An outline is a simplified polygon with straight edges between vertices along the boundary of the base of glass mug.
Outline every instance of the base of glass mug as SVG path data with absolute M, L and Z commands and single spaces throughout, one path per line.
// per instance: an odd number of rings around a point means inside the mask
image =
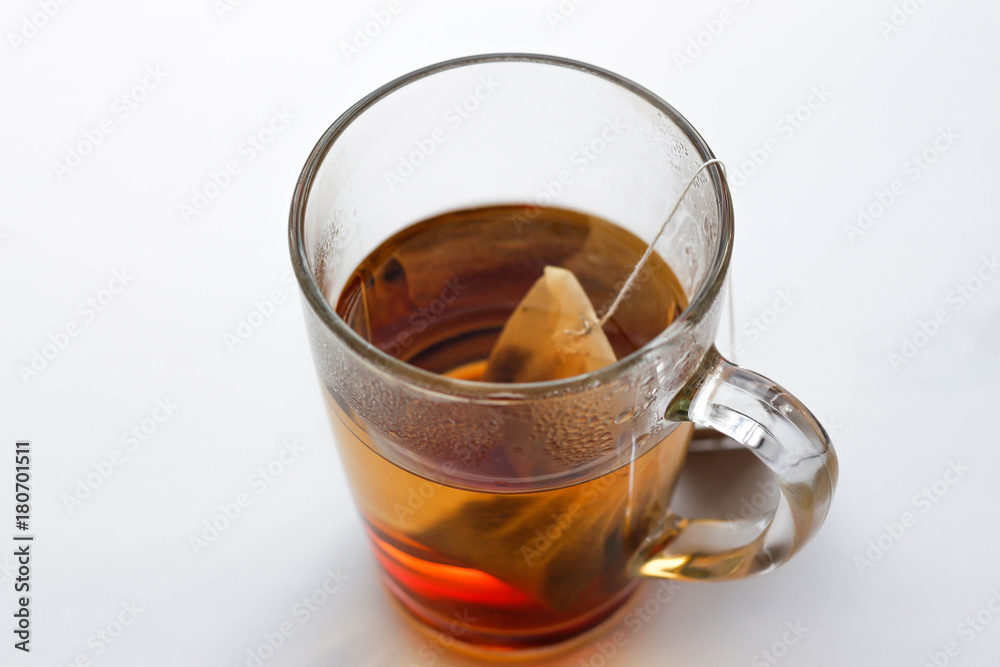
M 421 634 L 445 650 L 474 658 L 499 662 L 524 662 L 547 659 L 568 652 L 596 639 L 627 614 L 631 607 L 630 602 L 647 581 L 639 578 L 608 605 L 612 609 L 577 634 L 547 644 L 519 647 L 467 642 L 456 637 L 445 629 L 439 628 L 429 623 L 407 603 L 406 598 L 388 577 L 382 576 L 387 595 L 399 609 L 404 619 Z

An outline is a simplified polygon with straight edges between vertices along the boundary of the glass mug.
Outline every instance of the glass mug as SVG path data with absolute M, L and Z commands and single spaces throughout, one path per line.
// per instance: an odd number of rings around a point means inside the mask
M 580 62 L 540 55 L 498 54 L 457 59 L 421 69 L 383 86 L 354 105 L 328 129 L 311 153 L 297 183 L 290 213 L 290 252 L 304 299 L 307 330 L 343 465 L 389 592 L 424 627 L 479 652 L 539 652 L 596 627 L 621 607 L 646 577 L 726 581 L 768 571 L 793 556 L 820 527 L 828 511 L 837 478 L 837 459 L 825 430 L 807 408 L 773 381 L 725 361 L 713 346 L 720 319 L 733 236 L 732 202 L 723 171 L 714 163 L 699 174 L 655 248 L 681 282 L 690 304 L 668 327 L 634 353 L 587 375 L 545 382 L 501 384 L 456 379 L 411 366 L 371 344 L 349 327 L 332 306 L 356 267 L 380 242 L 413 223 L 447 211 L 494 204 L 524 204 L 525 219 L 513 224 L 528 224 L 536 206 L 551 205 L 604 217 L 649 242 L 697 169 L 714 155 L 693 127 L 668 104 L 630 80 Z M 729 436 L 753 452 L 772 471 L 780 491 L 777 508 L 765 516 L 730 521 L 690 520 L 672 513 L 668 503 L 696 423 Z M 443 302 L 463 297 L 441 290 Z

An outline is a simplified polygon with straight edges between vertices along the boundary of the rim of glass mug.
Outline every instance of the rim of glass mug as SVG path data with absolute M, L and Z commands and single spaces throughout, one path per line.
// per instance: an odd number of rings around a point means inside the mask
M 733 240 L 733 211 L 731 195 L 723 170 L 717 162 L 704 170 L 712 184 L 712 189 L 720 213 L 718 245 L 705 277 L 692 296 L 687 307 L 668 327 L 645 345 L 614 363 L 586 374 L 564 379 L 527 383 L 495 383 L 451 378 L 422 369 L 390 355 L 364 339 L 345 323 L 322 293 L 309 264 L 304 234 L 306 208 L 314 179 L 327 154 L 341 134 L 364 112 L 381 100 L 408 85 L 436 73 L 456 68 L 494 62 L 524 62 L 575 69 L 604 79 L 639 97 L 667 116 L 684 134 L 698 152 L 703 162 L 716 158 L 706 142 L 690 123 L 668 103 L 646 88 L 611 71 L 575 60 L 549 55 L 522 53 L 495 53 L 456 58 L 421 68 L 392 80 L 361 99 L 341 115 L 325 132 L 310 153 L 296 184 L 290 211 L 289 243 L 295 274 L 302 292 L 321 321 L 356 354 L 378 366 L 394 377 L 428 389 L 454 396 L 481 398 L 528 399 L 557 391 L 581 390 L 594 384 L 610 380 L 646 358 L 652 348 L 671 343 L 702 318 L 712 305 L 725 280 L 731 256 Z

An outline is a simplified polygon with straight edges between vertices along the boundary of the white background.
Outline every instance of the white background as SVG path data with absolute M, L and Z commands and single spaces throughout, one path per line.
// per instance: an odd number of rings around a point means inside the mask
M 0 13 L 0 91 L 0 436 L 4 482 L 0 487 L 0 665 L 245 665 L 265 636 L 290 621 L 296 632 L 264 665 L 466 665 L 465 659 L 437 653 L 395 613 L 380 586 L 333 447 L 307 347 L 296 288 L 287 281 L 286 220 L 293 185 L 310 148 L 334 118 L 371 89 L 421 65 L 472 53 L 519 50 L 574 57 L 616 71 L 652 89 L 681 110 L 729 167 L 736 205 L 735 312 L 741 363 L 781 381 L 824 419 L 839 451 L 842 479 L 822 533 L 786 567 L 762 577 L 728 584 L 687 584 L 637 632 L 605 663 L 624 666 L 771 664 L 761 651 L 774 646 L 783 666 L 922 665 L 936 652 L 938 664 L 993 665 L 1000 650 L 1000 618 L 986 607 L 1000 584 L 998 403 L 1000 399 L 1000 276 L 976 284 L 982 262 L 1000 253 L 997 3 L 910 0 L 890 33 L 893 2 L 760 0 L 699 3 L 585 0 L 559 16 L 558 2 L 400 1 L 401 12 L 350 60 L 341 49 L 385 2 L 246 1 L 221 14 L 213 0 L 67 2 L 45 20 L 39 0 L 8 0 Z M 33 441 L 32 653 L 12 649 L 13 444 L 18 437 Z M 196 554 L 188 540 L 241 492 L 252 502 L 220 537 Z M 231 350 L 223 338 L 276 290 L 280 304 L 247 341 Z M 186 219 L 180 210 L 232 159 L 241 169 L 201 212 Z M 339 568 L 348 581 L 305 622 L 292 608 Z M 263 489 L 250 478 L 290 440 L 305 450 Z M 158 398 L 179 407 L 134 449 L 121 438 L 152 415 Z M 120 464 L 86 499 L 67 508 L 66 498 L 117 450 Z M 294 117 L 251 161 L 244 141 L 267 127 L 276 109 Z M 105 118 L 112 129 L 68 174 L 55 169 Z M 896 199 L 858 235 L 848 227 L 898 179 Z M 74 323 L 77 333 L 34 375 L 24 373 L 34 355 Z M 109 646 L 95 633 L 113 626 L 124 602 L 143 611 Z M 593 643 L 548 664 L 605 665 Z M 923 172 L 910 161 L 950 130 L 947 148 Z M 792 290 L 793 305 L 776 319 L 768 311 L 780 290 Z M 777 148 L 758 169 L 742 167 L 771 137 Z M 905 339 L 921 344 L 912 359 L 892 364 Z M 787 622 L 807 629 L 794 645 L 781 645 Z M 116 271 L 133 276 L 119 293 L 104 292 Z M 801 108 L 816 87 L 832 95 L 816 109 Z M 932 337 L 917 334 L 937 311 L 944 313 Z M 781 121 L 797 111 L 805 120 L 791 133 Z M 980 290 L 968 301 L 953 291 L 966 283 Z M 908 513 L 914 518 L 902 534 L 889 529 Z M 964 619 L 982 610 L 976 631 Z M 86 299 L 105 300 L 91 315 Z

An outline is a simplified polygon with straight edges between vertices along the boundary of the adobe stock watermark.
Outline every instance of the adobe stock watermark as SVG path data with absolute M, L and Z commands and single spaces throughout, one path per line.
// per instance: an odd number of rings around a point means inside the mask
M 298 599 L 292 606 L 289 613 L 293 620 L 286 620 L 277 625 L 273 630 L 263 633 L 259 644 L 247 649 L 245 661 L 238 663 L 233 667 L 259 667 L 275 656 L 278 652 L 297 631 L 302 626 L 309 622 L 346 584 L 352 578 L 340 567 L 335 569 L 326 569 L 323 581 L 310 592 Z
M 4 584 L 8 581 L 14 579 L 14 575 L 17 574 L 18 565 L 9 555 L 5 555 L 0 563 L 0 585 Z
M 69 4 L 71 0 L 37 0 L 37 9 L 22 17 L 16 30 L 10 30 L 7 35 L 12 51 L 16 53 L 36 37 L 62 12 L 62 8 Z
M 785 621 L 785 629 L 781 636 L 764 649 L 755 654 L 751 659 L 750 663 L 751 667 L 769 667 L 777 664 L 788 654 L 791 647 L 795 646 L 810 629 L 802 625 L 801 621 Z
M 146 608 L 135 601 L 120 603 L 120 609 L 112 619 L 98 628 L 85 639 L 85 650 L 79 651 L 65 667 L 92 667 L 94 659 L 99 658 L 113 645 L 120 640 L 128 628 L 132 626 L 142 613 L 146 612 Z M 64 667 L 61 662 L 58 667 Z
M 759 518 L 776 507 L 781 491 L 777 481 L 771 475 L 765 480 L 757 481 L 755 485 L 756 490 L 749 495 L 741 497 L 738 506 L 738 512 L 727 512 L 725 519 L 736 522 L 727 525 L 734 531 L 739 531 L 741 527 L 738 522 L 742 520 L 750 520 Z M 820 422 L 829 436 L 833 438 L 842 430 L 843 426 L 837 419 L 832 418 L 820 418 Z
M 232 183 L 237 176 L 264 151 L 288 128 L 290 123 L 296 117 L 283 106 L 272 109 L 271 115 L 258 130 L 250 133 L 242 140 L 234 154 L 216 169 L 210 170 L 207 178 L 193 190 L 191 200 L 179 203 L 179 212 L 183 223 L 189 223 L 207 209 Z
M 948 641 L 938 650 L 932 650 L 926 654 L 927 659 L 921 667 L 945 667 L 951 664 L 952 660 L 961 654 L 963 646 L 968 646 L 983 632 L 987 629 L 1000 614 L 1000 590 L 993 588 L 990 592 L 990 596 L 983 606 L 973 613 L 968 615 L 956 625 L 954 632 L 955 638 Z
M 448 307 L 452 303 L 469 287 L 462 283 L 459 278 L 451 278 L 443 281 L 441 290 L 438 297 L 433 299 L 425 305 L 419 306 L 416 312 L 412 313 L 409 318 L 407 327 L 395 335 L 391 341 L 380 343 L 379 348 L 391 356 L 400 358 L 404 350 L 414 343 L 414 336 L 425 331 L 440 317 L 444 314 Z
M 774 125 L 774 129 L 778 136 L 770 136 L 757 147 L 748 149 L 746 160 L 728 162 L 727 179 L 732 188 L 740 188 L 781 149 L 782 143 L 792 139 L 835 94 L 824 84 L 811 86 L 805 101 L 783 115 Z
M 582 5 L 586 4 L 587 0 L 561 0 L 555 7 L 547 9 L 544 13 L 544 17 L 548 24 L 551 31 L 555 31 L 572 17 Z
M 758 340 L 777 323 L 781 316 L 789 312 L 792 307 L 799 299 L 791 287 L 775 290 L 775 296 L 770 306 L 751 318 L 740 326 L 738 331 L 747 338 L 747 343 L 754 343 Z M 742 354 L 746 349 L 744 342 L 740 341 L 735 344 L 733 352 L 737 355 Z
M 118 129 L 122 123 L 140 108 L 170 75 L 158 65 L 150 65 L 145 68 L 139 80 L 115 97 L 108 110 L 100 120 L 80 131 L 82 138 L 70 142 L 64 148 L 62 158 L 52 161 L 52 172 L 60 182 L 82 165 L 110 135 Z
M 294 440 L 289 440 L 282 443 L 282 447 L 278 455 L 249 475 L 246 481 L 249 490 L 239 492 L 233 498 L 218 505 L 218 511 L 209 519 L 203 521 L 199 532 L 188 537 L 188 543 L 195 556 L 199 556 L 220 538 L 219 537 L 238 521 L 247 509 L 252 506 L 254 497 L 265 493 L 306 450 L 305 446 L 299 444 Z
M 764 481 L 757 481 L 756 486 L 757 490 L 748 497 L 742 497 L 739 504 L 738 513 L 728 512 L 725 518 L 731 521 L 748 520 L 760 517 L 767 511 L 774 508 L 780 496 L 780 488 L 776 480 L 771 479 Z M 734 531 L 739 529 L 739 523 L 733 523 L 729 525 Z
M 965 307 L 1000 271 L 1000 264 L 995 253 L 988 257 L 983 257 L 973 274 L 950 290 L 946 296 L 946 307 L 938 307 L 928 318 L 919 320 L 916 328 L 901 339 L 899 347 L 887 353 L 886 358 L 891 369 L 898 373 L 901 367 L 911 362 L 940 332 L 943 328 L 951 322 L 954 315 Z
M 401 526 L 405 526 L 408 519 L 413 516 L 422 511 L 428 500 L 434 497 L 438 487 L 428 481 L 424 481 L 415 487 L 411 486 L 408 490 L 408 494 L 405 502 L 398 502 L 394 503 L 393 510 L 397 521 Z
M 892 9 L 888 16 L 879 19 L 876 25 L 884 40 L 888 40 L 891 35 L 897 32 L 913 17 L 919 12 L 922 7 L 926 4 L 927 0 L 903 0 L 903 2 L 893 4 Z
M 519 549 L 521 555 L 530 567 L 536 559 L 541 558 L 585 513 L 587 507 L 592 506 L 598 497 L 598 492 L 589 488 L 585 494 L 590 493 L 586 503 L 575 501 L 563 512 L 554 512 L 550 514 L 552 521 L 544 530 L 538 529 L 534 531 L 535 538 L 529 543 L 521 545 Z
M 617 630 L 606 638 L 591 645 L 590 655 L 579 660 L 580 667 L 608 667 L 634 636 L 638 634 L 653 621 L 684 587 L 675 580 L 661 580 L 656 585 L 654 592 L 646 594 L 644 600 L 638 601 L 622 620 L 623 630 Z
M 220 21 L 224 21 L 228 16 L 246 3 L 246 0 L 214 0 L 212 6 L 213 10 Z
M 72 515 L 83 503 L 93 496 L 94 492 L 106 483 L 133 453 L 138 452 L 159 429 L 164 424 L 171 419 L 180 406 L 169 397 L 155 399 L 153 408 L 147 415 L 121 434 L 120 440 L 124 448 L 112 450 L 108 456 L 92 464 L 93 470 L 82 477 L 77 477 L 72 493 L 62 493 L 61 500 L 68 514 Z
M 853 242 L 873 227 L 899 199 L 907 190 L 907 183 L 917 183 L 935 162 L 955 144 L 960 135 L 949 126 L 938 128 L 935 138 L 920 151 L 910 156 L 902 165 L 901 169 L 903 178 L 896 178 L 883 190 L 876 190 L 867 204 L 857 209 L 856 220 L 844 224 L 844 231 L 848 240 Z
M 397 156 L 396 167 L 391 170 L 385 170 L 383 174 L 386 184 L 392 192 L 416 172 L 437 150 L 440 145 L 446 142 L 450 134 L 459 128 L 480 109 L 482 104 L 493 96 L 502 84 L 492 75 L 479 77 L 477 84 L 470 94 L 446 109 L 441 116 L 441 124 L 429 131 L 423 136 L 414 139 L 413 148 Z
M 832 438 L 839 434 L 845 425 L 839 422 L 837 417 L 833 415 L 819 415 L 819 421 L 828 435 Z
M 852 561 L 859 574 L 863 576 L 867 570 L 883 559 L 887 553 L 899 543 L 908 532 L 917 525 L 920 517 L 930 512 L 971 469 L 959 460 L 948 461 L 948 467 L 940 477 L 922 489 L 911 498 L 911 504 L 914 511 L 904 511 L 897 520 L 883 525 L 883 532 L 867 542 L 867 548 L 864 553 L 853 556 Z
M 458 466 L 454 461 L 445 461 L 441 465 L 435 480 L 437 484 L 425 480 L 416 485 L 408 488 L 405 500 L 394 502 L 393 512 L 400 527 L 405 527 L 410 518 L 419 514 L 436 495 L 442 484 L 452 481 L 448 478 L 460 470 Z M 491 409 L 483 422 L 470 432 L 468 438 L 477 442 L 482 442 L 498 431 L 506 421 L 502 409 Z
M 367 20 L 362 24 L 355 27 L 350 41 L 341 41 L 339 47 L 346 61 L 349 65 L 354 57 L 358 56 L 391 25 L 394 20 L 404 9 L 402 0 L 388 0 L 385 6 L 371 11 Z
M 550 512 L 551 523 L 543 529 L 535 529 L 531 539 L 518 547 L 518 552 L 528 566 L 531 566 L 559 541 L 586 512 L 597 503 L 604 494 L 617 483 L 613 475 L 607 475 L 587 483 L 579 499 L 571 503 L 562 511 Z M 623 461 L 630 460 L 631 454 L 623 451 L 619 458 Z
M 76 316 L 69 319 L 55 330 L 48 333 L 46 342 L 28 352 L 27 361 L 18 365 L 17 372 L 25 388 L 52 364 L 88 326 L 92 324 L 118 297 L 135 278 L 127 268 L 114 271 L 105 286 L 79 303 L 76 309 Z
M 230 331 L 223 332 L 223 341 L 230 353 L 234 353 L 254 335 L 262 326 L 274 316 L 280 306 L 286 303 L 288 286 L 294 284 L 295 280 L 292 270 L 287 270 L 282 277 L 282 282 L 285 287 L 272 289 L 264 298 L 256 300 L 248 313 L 238 318 L 235 327 Z
M 405 501 L 396 501 L 393 506 L 393 511 L 400 526 L 405 526 L 410 518 L 420 513 L 436 494 L 443 484 L 447 484 L 452 481 L 451 476 L 460 471 L 458 465 L 452 461 L 445 461 L 440 465 L 439 469 L 433 472 L 431 481 L 424 480 L 417 485 L 408 487 Z M 499 432 L 508 418 L 503 408 L 494 407 L 487 410 L 485 416 L 478 424 L 464 431 L 465 441 L 478 442 L 489 442 L 495 434 Z
M 673 52 L 674 62 L 679 72 L 683 72 L 684 68 L 691 65 L 716 43 L 721 36 L 726 32 L 727 28 L 736 22 L 741 13 L 747 9 L 753 4 L 753 0 L 734 0 L 732 7 L 728 7 L 720 11 L 718 15 L 703 22 L 702 27 L 697 33 L 688 37 L 685 48 Z
M 600 130 L 588 141 L 577 146 L 568 158 L 568 165 L 575 168 L 575 174 L 583 174 L 609 150 L 610 146 L 628 130 L 627 125 L 617 116 L 612 119 L 606 120 Z M 516 232 L 520 233 L 525 225 L 531 224 L 541 213 L 541 207 L 551 205 L 563 194 L 566 189 L 574 184 L 576 177 L 573 170 L 566 168 L 556 173 L 553 178 L 541 181 L 535 195 L 529 198 L 529 205 L 519 212 L 511 215 L 510 220 L 514 225 Z
M 456 611 L 452 613 L 452 620 L 450 620 L 446 630 L 439 630 L 434 633 L 431 640 L 426 641 L 417 651 L 420 662 L 411 662 L 408 667 L 423 667 L 433 664 L 465 634 L 469 631 L 478 618 L 472 615 L 469 610 L 465 609 L 460 612 Z

